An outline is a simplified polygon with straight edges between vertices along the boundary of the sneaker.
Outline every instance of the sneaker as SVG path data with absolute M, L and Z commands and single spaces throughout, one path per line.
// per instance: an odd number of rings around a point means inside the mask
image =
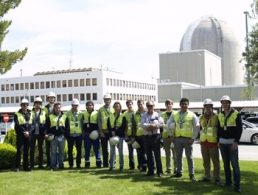
M 157 176 L 161 178 L 163 177 L 163 173 L 157 173 Z
M 202 182 L 210 182 L 210 178 L 204 177 L 198 181 Z
M 166 170 L 166 174 L 171 174 L 171 170 L 167 169 L 169 170 Z
M 181 178 L 182 177 L 182 173 L 175 173 L 175 174 L 170 177 Z
M 223 186 L 223 185 L 219 179 L 216 179 L 215 181 L 215 185 L 219 186 Z
M 189 177 L 189 178 L 192 182 L 196 182 L 196 180 L 194 174 L 191 174 Z
M 234 192 L 235 191 L 237 193 L 241 193 L 241 189 L 239 188 L 235 188 Z

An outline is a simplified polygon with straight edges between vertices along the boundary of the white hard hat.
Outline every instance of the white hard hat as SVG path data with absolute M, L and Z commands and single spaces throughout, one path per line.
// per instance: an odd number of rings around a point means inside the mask
M 99 136 L 99 134 L 97 130 L 93 130 L 89 135 L 89 138 L 93 140 L 96 140 Z
M 111 99 L 111 95 L 108 93 L 104 95 L 103 99 Z
M 203 103 L 204 107 L 206 105 L 213 105 L 213 101 L 210 99 L 205 99 Z
M 34 103 L 37 102 L 38 102 L 42 103 L 42 98 L 41 97 L 37 97 L 34 99 Z
M 50 141 L 52 141 L 54 139 L 54 135 L 52 134 L 48 134 L 47 140 Z
M 55 93 L 51 91 L 50 93 L 49 91 L 48 97 L 56 97 L 56 94 Z
M 220 100 L 220 102 L 225 100 L 230 102 L 231 104 L 231 100 L 229 96 L 227 95 L 226 95 L 222 96 L 222 98 Z
M 77 99 L 73 99 L 71 104 L 74 105 L 79 105 L 79 100 Z
M 135 140 L 132 144 L 132 146 L 135 150 L 136 149 L 140 148 L 140 144 L 136 141 Z
M 21 100 L 21 104 L 29 104 L 29 103 L 28 99 L 24 98 Z
M 111 140 L 109 140 L 111 145 L 114 146 L 119 143 L 119 137 L 118 136 L 114 136 L 109 139 Z

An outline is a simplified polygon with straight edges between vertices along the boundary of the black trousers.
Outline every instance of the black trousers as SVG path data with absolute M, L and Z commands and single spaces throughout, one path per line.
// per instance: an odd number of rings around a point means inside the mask
M 144 146 L 143 137 L 144 136 L 139 136 L 135 137 L 135 139 L 139 144 L 140 146 L 141 147 L 136 150 L 137 152 L 138 167 L 140 169 L 146 170 L 147 166 L 147 159 Z
M 35 149 L 36 143 L 37 141 L 38 149 L 38 163 L 39 167 L 42 167 L 43 163 L 43 147 L 44 139 L 44 135 L 38 135 L 40 134 L 36 135 L 34 133 L 31 137 L 30 144 L 30 164 L 31 168 L 33 168 L 35 164 Z
M 134 169 L 135 168 L 134 157 L 134 148 L 133 148 L 131 143 L 126 144 L 128 145 L 129 160 L 129 167 L 130 169 Z
M 101 141 L 102 152 L 103 160 L 103 167 L 108 167 L 109 165 L 108 160 L 109 156 L 108 147 L 109 134 L 108 133 L 104 133 L 104 137 L 100 137 Z
M 154 174 L 154 164 L 153 153 L 154 155 L 157 171 L 157 174 L 163 173 L 162 168 L 161 158 L 160 149 L 160 134 L 155 134 L 153 135 L 146 135 L 143 137 L 144 143 L 144 147 L 147 155 L 147 159 L 148 173 L 150 174 Z
M 23 149 L 23 166 L 24 170 L 27 170 L 28 168 L 28 159 L 29 159 L 28 155 L 30 142 L 30 138 L 24 138 L 26 137 L 22 134 L 17 134 L 16 137 L 16 144 L 17 148 L 16 157 L 15 167 L 18 168 L 19 168 L 21 161 L 21 154 Z
M 75 145 L 77 152 L 76 161 L 76 165 L 79 169 L 81 162 L 81 157 L 82 141 L 82 136 L 77 136 L 75 137 L 69 136 L 67 140 L 68 142 L 68 158 L 69 166 L 72 167 L 73 167 L 73 146 Z
M 47 163 L 47 167 L 50 167 L 51 163 L 50 152 L 50 141 L 46 140 L 45 143 L 46 153 Z

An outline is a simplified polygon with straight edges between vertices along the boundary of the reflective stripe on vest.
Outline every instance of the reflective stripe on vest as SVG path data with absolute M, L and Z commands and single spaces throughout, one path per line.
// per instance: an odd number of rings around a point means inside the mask
M 169 118 L 167 114 L 167 111 L 161 113 L 161 117 L 163 118 L 164 122 L 164 124 L 166 124 Z
M 101 114 L 101 120 L 102 122 L 101 127 L 102 125 L 101 129 L 107 129 L 107 120 L 109 116 L 113 113 L 114 113 L 114 109 L 112 108 L 108 109 L 110 110 L 108 112 L 105 107 L 101 107 L 99 111 Z
M 52 114 L 49 116 L 50 120 L 50 128 L 58 126 L 57 125 L 57 123 L 59 116 L 57 116 L 53 114 Z M 65 123 L 66 117 L 64 113 L 59 120 L 59 127 L 65 127 Z
M 26 121 L 24 115 L 19 112 L 14 113 L 17 115 L 17 118 L 19 125 L 25 125 L 26 123 Z M 32 124 L 30 119 L 28 122 L 28 124 Z M 31 119 L 31 116 L 30 117 Z
M 203 114 L 200 118 L 200 124 L 202 128 L 202 130 L 200 132 L 200 141 L 203 142 L 207 141 L 212 143 L 216 143 L 217 141 L 217 134 L 218 128 L 217 130 L 218 122 L 218 116 L 215 114 L 211 116 L 211 118 L 207 121 L 204 116 Z
M 84 119 L 83 123 L 89 123 L 89 115 L 90 117 L 90 123 L 97 124 L 98 118 L 98 112 L 96 111 L 92 111 L 91 114 L 87 111 L 86 111 L 82 114 L 84 114 Z
M 141 113 L 137 112 L 134 114 L 134 118 L 136 125 L 136 136 L 142 136 L 143 134 L 144 129 L 143 128 L 141 122 Z
M 39 123 L 41 124 L 45 124 L 46 120 L 46 115 L 47 115 L 45 111 L 46 110 L 41 109 L 41 110 L 39 118 Z M 32 125 L 32 123 L 36 116 L 36 112 L 33 110 L 31 113 L 30 122 Z
M 132 111 L 133 112 L 125 111 L 124 114 L 125 117 L 127 122 L 127 135 L 130 136 L 132 135 L 132 123 L 133 117 L 132 119 L 134 112 Z
M 237 111 L 233 111 L 227 119 L 227 121 L 225 115 L 223 113 L 219 113 L 218 117 L 220 125 L 221 128 L 222 126 L 222 128 L 226 125 L 228 127 L 236 127 L 236 120 L 238 113 Z
M 116 128 L 116 129 L 122 126 L 123 118 L 124 117 L 122 113 L 121 113 L 117 119 L 118 120 L 115 120 L 116 118 L 114 114 L 111 114 L 109 117 L 111 128 Z
M 81 113 L 78 111 L 76 114 L 77 117 L 76 118 L 71 110 L 66 113 L 66 114 L 70 123 L 70 134 L 80 134 L 82 133 L 81 126 Z
M 175 135 L 175 137 L 181 137 L 179 136 L 191 138 L 193 135 L 193 119 L 194 113 L 190 111 L 187 111 L 187 113 L 185 113 L 183 118 L 181 120 L 180 113 L 181 112 L 175 112 L 177 113 L 173 114 L 174 120 L 176 124 Z

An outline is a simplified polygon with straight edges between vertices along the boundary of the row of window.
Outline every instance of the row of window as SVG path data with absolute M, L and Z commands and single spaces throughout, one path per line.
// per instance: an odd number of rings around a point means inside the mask
M 150 90 L 156 90 L 156 85 L 153 84 L 143 83 L 132 81 L 121 80 L 117 79 L 107 78 L 106 79 L 107 86 L 115 86 L 129 88 L 145 89 Z
M 79 99 L 81 101 L 88 101 L 90 100 L 97 101 L 98 95 L 97 93 L 79 93 L 81 94 L 75 93 L 77 94 L 57 94 L 56 99 L 56 101 L 61 102 L 68 102 L 72 101 L 73 98 Z M 126 100 L 130 99 L 134 101 L 136 101 L 140 99 L 145 101 L 152 100 L 156 101 L 156 96 L 146 95 L 127 94 L 111 93 L 112 100 L 116 101 L 117 100 Z M 10 97 L 1 97 L 1 104 L 19 104 L 24 97 L 22 96 L 14 96 Z M 33 103 L 36 96 L 28 96 L 26 97 L 29 101 L 29 102 Z M 43 102 L 46 102 L 47 98 L 47 96 L 43 95 L 39 96 L 42 98 Z
M 97 99 L 97 93 L 89 93 L 83 94 L 85 93 L 81 93 L 79 94 L 57 94 L 56 99 L 56 101 L 61 102 L 73 101 L 71 100 L 74 98 L 76 98 L 80 100 L 80 101 L 84 101 L 87 100 L 87 101 L 91 100 L 96 101 Z M 19 104 L 24 97 L 22 96 L 16 96 L 14 97 L 1 97 L 1 103 L 4 104 L 12 104 L 14 103 Z M 29 102 L 33 103 L 34 102 L 34 98 L 38 96 L 26 96 L 26 97 L 29 101 Z M 43 102 L 47 101 L 47 96 L 43 95 L 39 96 L 42 98 Z
M 19 90 L 40 89 L 57 88 L 76 87 L 92 86 L 96 86 L 97 84 L 97 78 L 85 78 L 87 79 L 62 80 L 54 81 L 50 81 L 32 82 L 21 83 L 9 84 L 2 84 L 1 87 L 1 91 L 10 91 Z

